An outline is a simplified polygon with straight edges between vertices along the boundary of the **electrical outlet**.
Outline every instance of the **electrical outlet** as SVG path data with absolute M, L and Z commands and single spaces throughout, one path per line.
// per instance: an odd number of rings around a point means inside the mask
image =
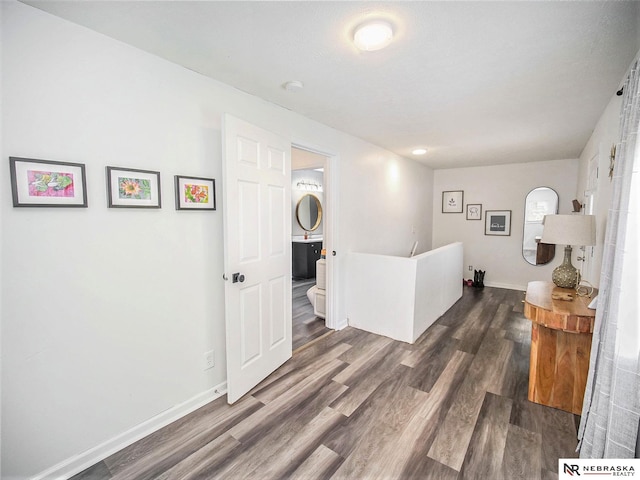
M 473 271 L 473 266 L 471 265 L 469 265 L 468 268 L 469 271 Z
M 212 350 L 204 353 L 204 370 L 206 370 L 214 367 L 215 365 L 215 358 L 214 351 Z

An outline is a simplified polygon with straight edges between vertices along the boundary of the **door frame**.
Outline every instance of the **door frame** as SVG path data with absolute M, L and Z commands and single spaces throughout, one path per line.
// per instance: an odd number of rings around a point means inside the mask
M 323 231 L 323 246 L 326 250 L 327 285 L 326 306 L 326 312 L 325 327 L 336 330 L 344 327 L 339 320 L 339 302 L 337 296 L 339 289 L 339 270 L 337 266 L 336 256 L 332 256 L 333 251 L 338 252 L 338 223 L 336 218 L 338 210 L 338 177 L 337 164 L 339 160 L 339 154 L 329 152 L 325 149 L 311 144 L 305 141 L 297 141 L 292 138 L 291 147 L 317 154 L 325 157 L 324 178 L 324 196 L 325 204 L 323 208 L 327 213 L 323 220 L 324 224 Z

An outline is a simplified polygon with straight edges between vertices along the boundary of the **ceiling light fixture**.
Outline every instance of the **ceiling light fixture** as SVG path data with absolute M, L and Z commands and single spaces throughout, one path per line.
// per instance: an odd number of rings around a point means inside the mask
M 413 156 L 414 155 L 422 155 L 426 154 L 427 150 L 424 148 L 417 148 L 412 151 Z
M 391 25 L 389 22 L 382 20 L 375 20 L 362 23 L 356 29 L 354 35 L 354 43 L 360 50 L 369 51 L 374 51 L 379 50 L 389 45 L 393 37 L 393 30 Z

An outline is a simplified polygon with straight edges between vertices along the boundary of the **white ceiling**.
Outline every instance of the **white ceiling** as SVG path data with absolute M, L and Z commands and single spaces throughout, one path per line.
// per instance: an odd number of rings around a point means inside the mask
M 193 1 L 23 1 L 28 4 L 137 47 L 407 157 L 413 148 L 424 145 L 430 151 L 418 160 L 435 168 L 524 162 L 578 157 L 602 112 L 617 89 L 640 44 L 640 3 L 633 1 L 543 1 L 401 2 L 301 1 L 297 2 Z M 354 26 L 368 18 L 390 19 L 396 32 L 392 45 L 378 52 L 359 52 L 351 42 Z M 306 87 L 300 92 L 290 94 L 282 86 L 288 80 L 301 80 Z

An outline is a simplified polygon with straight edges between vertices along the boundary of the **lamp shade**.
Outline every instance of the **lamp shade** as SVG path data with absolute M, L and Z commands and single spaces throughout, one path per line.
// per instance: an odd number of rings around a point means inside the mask
M 563 215 L 557 214 L 555 215 L 545 215 L 543 222 L 544 227 L 541 242 L 549 244 L 557 244 L 581 246 L 592 246 L 596 244 L 596 228 L 595 215 Z

